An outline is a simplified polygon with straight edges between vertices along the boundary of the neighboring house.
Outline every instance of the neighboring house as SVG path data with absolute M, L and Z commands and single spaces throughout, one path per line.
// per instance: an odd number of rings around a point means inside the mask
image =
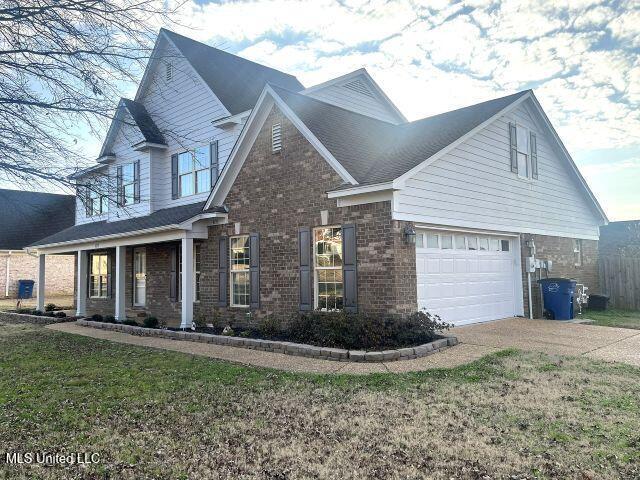
M 402 316 L 423 308 L 458 324 L 529 314 L 529 292 L 523 259 L 532 254 L 553 261 L 552 275 L 569 275 L 597 291 L 597 250 L 599 227 L 608 221 L 531 90 L 409 123 L 364 69 L 307 89 L 291 76 L 212 48 L 163 29 L 134 100 L 122 100 L 96 166 L 75 176 L 80 189 L 88 187 L 77 200 L 76 225 L 35 243 L 40 254 L 75 253 L 77 257 L 77 313 L 113 313 L 121 320 L 127 315 L 155 315 L 169 325 L 185 327 L 215 318 L 247 324 L 272 313 L 283 317 L 315 309 Z
M 45 193 L 0 189 L 0 262 L 0 296 L 11 298 L 17 297 L 19 280 L 38 280 L 38 255 L 28 253 L 25 249 L 31 243 L 74 225 L 75 196 Z M 71 295 L 74 291 L 74 257 L 70 255 L 55 255 L 46 259 L 49 270 L 47 281 L 47 295 Z
M 620 221 L 612 222 L 601 228 L 600 236 L 599 251 L 600 255 L 607 255 L 605 256 L 617 255 L 629 257 L 640 257 L 640 220 L 630 220 L 628 221 Z

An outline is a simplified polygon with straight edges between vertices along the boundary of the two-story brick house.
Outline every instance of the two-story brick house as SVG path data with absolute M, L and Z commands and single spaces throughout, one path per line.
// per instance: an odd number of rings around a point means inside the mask
M 77 313 L 114 313 L 119 320 L 137 313 L 154 315 L 174 326 L 189 327 L 195 318 L 223 317 L 232 322 L 247 322 L 267 314 L 288 315 L 312 309 L 362 311 L 384 315 L 403 315 L 424 307 L 457 324 L 538 313 L 533 273 L 526 272 L 524 257 L 532 256 L 553 261 L 553 274 L 572 276 L 597 290 L 596 260 L 599 228 L 607 219 L 531 91 L 526 91 L 409 123 L 364 69 L 306 89 L 295 78 L 162 29 L 135 99 L 122 100 L 95 167 L 75 175 L 83 195 L 77 199 L 76 225 L 35 244 L 40 254 L 76 253 Z

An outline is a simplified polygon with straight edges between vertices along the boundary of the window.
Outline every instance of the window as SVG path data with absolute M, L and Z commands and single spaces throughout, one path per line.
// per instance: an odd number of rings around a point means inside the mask
M 452 249 L 453 247 L 453 239 L 452 235 L 442 235 L 440 239 L 441 241 L 441 248 L 444 249 Z
M 201 258 L 201 244 L 194 244 L 194 265 L 195 287 L 194 289 L 195 301 L 200 301 L 200 284 L 202 263 Z
M 90 271 L 90 280 L 89 293 L 91 298 L 107 298 L 108 280 L 108 255 L 104 253 L 99 254 L 91 254 Z
M 88 196 L 86 200 L 86 212 L 87 216 L 94 216 L 103 214 L 108 212 L 108 196 L 100 193 L 91 189 L 88 191 Z
M 277 123 L 272 125 L 272 153 L 276 153 L 280 152 L 282 147 L 281 130 L 281 123 Z
M 231 286 L 231 306 L 240 307 L 248 307 L 250 300 L 250 275 L 249 271 L 250 263 L 249 235 L 234 237 L 230 238 L 230 264 Z
M 216 150 L 215 145 L 202 146 L 192 150 L 178 154 L 177 163 L 177 168 L 179 191 L 179 196 L 184 197 L 196 194 L 210 191 L 211 187 L 212 169 L 216 167 L 215 162 L 212 166 L 211 157 L 211 153 Z
M 339 310 L 343 309 L 343 286 L 342 229 L 339 227 L 327 227 L 314 230 L 314 256 L 315 274 L 316 308 L 326 311 Z
M 490 241 L 490 250 L 493 251 L 500 251 L 500 240 L 496 238 L 491 238 Z
M 506 252 L 508 252 L 510 249 L 509 244 L 510 246 L 510 244 L 509 240 L 501 240 L 501 251 Z
M 582 253 L 582 241 L 579 239 L 574 239 L 574 266 L 578 267 L 582 266 L 583 262 Z
M 456 235 L 455 238 L 455 245 L 456 249 L 462 250 L 466 249 L 465 238 L 465 237 L 460 235 Z
M 468 251 L 469 250 L 476 250 L 478 249 L 477 244 L 477 237 L 466 236 L 467 244 Z
M 528 178 L 529 174 L 528 173 L 528 164 L 527 155 L 522 153 L 518 152 L 517 156 L 518 166 L 518 176 L 522 178 Z
M 139 202 L 139 189 L 140 185 L 139 172 L 139 162 L 134 162 L 128 164 L 122 165 L 118 167 L 119 202 L 119 206 L 123 207 Z
M 416 248 L 424 248 L 424 238 L 423 234 L 418 233 L 417 235 L 416 233 Z
M 427 248 L 439 248 L 438 235 L 436 234 L 427 234 Z
M 479 249 L 482 251 L 488 251 L 489 249 L 489 239 L 487 238 L 480 238 L 479 241 Z
M 510 123 L 509 126 L 510 144 L 511 166 L 512 171 L 517 173 L 518 177 L 525 179 L 538 179 L 537 145 L 536 135 L 523 126 Z

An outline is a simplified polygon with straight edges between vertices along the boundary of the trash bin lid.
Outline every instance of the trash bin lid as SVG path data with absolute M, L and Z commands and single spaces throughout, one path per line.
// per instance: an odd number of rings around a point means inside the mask
M 19 282 L 21 283 L 30 284 L 28 283 L 32 284 L 36 282 L 35 281 L 30 279 L 20 279 Z
M 541 279 L 537 280 L 537 283 L 543 284 L 549 282 L 558 282 L 556 283 L 565 282 L 571 282 L 576 283 L 578 282 L 574 279 L 563 278 L 557 277 L 559 278 L 549 278 Z

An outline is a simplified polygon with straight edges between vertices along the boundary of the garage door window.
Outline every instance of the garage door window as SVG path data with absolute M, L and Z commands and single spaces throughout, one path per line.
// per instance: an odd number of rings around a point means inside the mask
M 439 248 L 439 244 L 438 235 L 436 234 L 427 234 L 427 248 Z
M 488 251 L 489 249 L 489 239 L 484 237 L 479 239 L 479 249 L 482 251 Z
M 509 250 L 509 241 L 507 240 L 501 240 L 501 250 L 504 252 L 508 252 Z
M 466 249 L 465 238 L 464 236 L 455 236 L 455 243 L 456 249 L 460 250 L 464 250 Z
M 467 238 L 466 236 L 468 250 L 476 250 L 478 249 L 477 244 L 477 237 L 472 237 L 468 236 Z
M 442 235 L 440 239 L 441 239 L 441 248 L 444 249 L 452 249 L 453 247 L 453 236 L 451 235 Z

